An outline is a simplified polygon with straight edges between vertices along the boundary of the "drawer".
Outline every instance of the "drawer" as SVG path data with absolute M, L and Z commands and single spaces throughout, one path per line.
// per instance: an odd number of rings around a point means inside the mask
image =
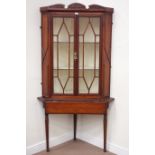
M 104 103 L 94 103 L 78 102 L 72 102 L 70 103 L 66 102 L 68 103 L 62 102 L 64 103 L 58 102 L 52 102 L 50 103 L 45 103 L 45 111 L 46 113 L 57 114 L 102 114 L 106 112 L 107 108 L 106 104 Z

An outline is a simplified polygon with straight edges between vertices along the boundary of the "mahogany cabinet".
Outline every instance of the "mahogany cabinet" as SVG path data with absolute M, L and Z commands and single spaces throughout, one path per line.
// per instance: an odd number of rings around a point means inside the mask
M 40 8 L 41 14 L 42 57 L 42 96 L 37 98 L 43 103 L 45 111 L 46 146 L 47 151 L 49 151 L 49 125 L 48 114 L 73 114 L 74 132 L 74 141 L 76 138 L 77 114 L 103 114 L 104 118 L 103 122 L 104 128 L 104 151 L 106 151 L 107 120 L 107 111 L 109 103 L 114 99 L 110 97 L 110 79 L 111 57 L 111 47 L 112 25 L 112 20 L 113 8 L 104 7 L 99 5 L 91 5 L 87 8 L 82 4 L 78 3 L 74 3 L 65 8 L 64 4 L 59 4 L 43 7 Z

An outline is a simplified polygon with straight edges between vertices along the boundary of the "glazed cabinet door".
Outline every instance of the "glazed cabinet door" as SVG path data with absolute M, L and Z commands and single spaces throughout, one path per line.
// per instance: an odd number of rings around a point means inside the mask
M 100 45 L 101 40 L 100 37 L 101 36 L 100 33 L 101 17 L 99 16 L 81 16 L 83 15 L 79 16 L 79 33 L 78 35 L 79 39 L 78 43 L 79 47 L 79 60 L 78 73 L 79 89 L 78 87 L 79 93 L 80 95 L 85 94 L 91 95 L 95 94 L 99 94 L 100 90 L 100 86 L 99 88 L 100 82 L 100 52 L 101 54 Z
M 52 57 L 52 62 L 53 86 L 53 94 L 58 95 L 73 95 L 74 93 L 74 47 L 74 40 L 75 36 L 74 31 L 74 24 L 75 20 L 73 15 L 68 16 L 66 15 L 58 15 L 60 16 L 55 15 L 50 19 L 52 19 L 51 23 L 52 33 L 52 52 L 53 56 Z
M 68 13 L 66 14 L 59 13 L 55 14 L 52 14 L 51 19 L 50 25 L 51 31 L 51 39 L 52 45 L 51 49 L 52 57 L 51 55 L 52 73 L 52 81 L 53 85 L 51 89 L 53 95 L 74 95 L 78 96 L 85 95 L 95 95 L 99 96 L 101 91 L 100 88 L 101 80 L 100 76 L 101 64 L 101 23 L 101 15 L 94 15 L 90 14 L 88 15 L 84 15 L 76 13 Z

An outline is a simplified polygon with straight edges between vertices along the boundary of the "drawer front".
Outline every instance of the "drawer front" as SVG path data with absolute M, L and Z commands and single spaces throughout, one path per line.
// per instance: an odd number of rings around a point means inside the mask
M 105 113 L 107 109 L 105 104 L 97 103 L 46 103 L 45 106 L 45 111 L 46 113 L 59 114 L 101 114 Z

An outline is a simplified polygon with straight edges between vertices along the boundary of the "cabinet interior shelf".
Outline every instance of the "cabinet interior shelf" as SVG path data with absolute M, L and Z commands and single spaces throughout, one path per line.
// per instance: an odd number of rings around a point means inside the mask
M 82 43 L 84 42 L 79 42 L 79 44 L 99 44 L 99 42 L 86 42 Z M 74 44 L 74 42 L 52 42 L 55 44 L 59 43 L 62 44 L 70 44 L 68 43 L 73 44 Z
M 99 77 L 99 69 L 78 69 L 78 73 L 79 73 L 78 77 L 80 78 L 84 78 L 82 77 L 84 76 L 88 78 L 95 77 L 95 78 Z M 58 71 L 60 75 L 68 76 L 72 78 L 73 77 L 74 77 L 73 71 L 76 69 L 53 69 L 54 77 L 57 77 Z
M 58 68 L 60 69 L 55 68 L 52 70 L 75 70 L 72 68 L 73 69 L 67 68 Z M 80 70 L 93 70 L 91 71 L 96 70 L 100 70 L 98 69 L 92 69 L 88 68 L 90 69 L 77 69 Z

